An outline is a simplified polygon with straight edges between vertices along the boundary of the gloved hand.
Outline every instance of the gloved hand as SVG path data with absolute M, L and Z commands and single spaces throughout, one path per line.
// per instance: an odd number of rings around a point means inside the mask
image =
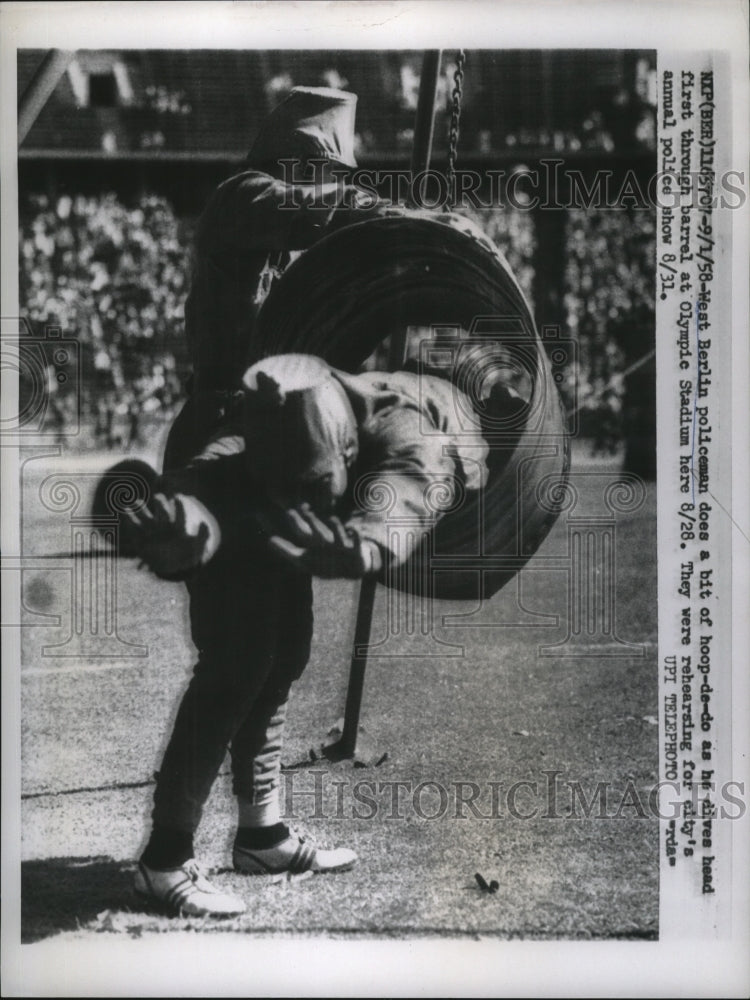
M 218 549 L 221 539 L 218 523 L 206 506 L 193 497 L 181 494 L 170 497 L 158 492 L 147 506 L 125 512 L 134 532 L 134 546 L 143 563 L 156 575 L 165 580 L 182 580 L 209 561 Z
M 343 578 L 356 579 L 379 572 L 382 567 L 382 558 L 379 547 L 373 542 L 361 538 L 352 529 L 346 529 L 338 517 L 319 518 L 308 505 L 285 511 L 284 522 L 291 538 L 272 533 L 269 539 L 269 545 L 275 552 L 300 571 L 324 578 Z

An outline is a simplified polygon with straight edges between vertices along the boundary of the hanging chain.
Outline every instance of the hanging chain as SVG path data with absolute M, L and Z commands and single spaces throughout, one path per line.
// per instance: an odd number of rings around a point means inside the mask
M 448 212 L 455 204 L 455 167 L 459 134 L 459 124 L 461 112 L 461 103 L 463 92 L 464 66 L 466 57 L 464 50 L 459 50 L 456 59 L 456 68 L 454 74 L 454 87 L 452 93 L 452 103 L 449 134 L 449 144 L 447 178 L 448 192 L 449 196 L 444 208 Z

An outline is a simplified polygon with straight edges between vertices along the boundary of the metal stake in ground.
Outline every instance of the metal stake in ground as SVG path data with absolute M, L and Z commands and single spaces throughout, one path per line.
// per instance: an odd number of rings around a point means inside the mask
M 353 758 L 354 762 L 367 765 L 382 759 L 385 754 L 374 748 L 357 746 L 362 731 L 359 723 L 367 662 L 367 649 L 370 639 L 377 584 L 375 579 L 366 577 L 361 581 L 344 718 L 340 738 L 320 748 L 327 758 L 337 760 Z M 431 160 L 434 129 L 435 106 L 441 59 L 441 50 L 429 50 L 424 53 L 414 132 L 414 143 L 411 161 L 411 202 L 415 205 L 415 194 L 418 189 L 415 179 L 428 170 Z M 407 350 L 407 328 L 403 327 L 391 335 L 388 357 L 388 370 L 393 371 L 403 368 Z

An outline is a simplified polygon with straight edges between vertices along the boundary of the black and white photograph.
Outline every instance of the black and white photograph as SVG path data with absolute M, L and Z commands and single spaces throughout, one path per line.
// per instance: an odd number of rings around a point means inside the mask
M 711 31 L 670 3 L 561 5 L 559 32 L 537 4 L 72 4 L 70 24 L 51 4 L 3 4 L 4 82 L 2 298 L 3 624 L 3 962 L 9 995 L 512 995 L 712 995 L 742 996 L 747 980 L 738 943 L 746 939 L 747 624 L 747 380 L 747 41 L 728 29 L 747 22 L 747 4 L 719 3 Z M 682 962 L 688 938 L 724 957 L 711 973 L 646 976 L 650 961 Z M 645 12 L 679 24 L 670 47 Z

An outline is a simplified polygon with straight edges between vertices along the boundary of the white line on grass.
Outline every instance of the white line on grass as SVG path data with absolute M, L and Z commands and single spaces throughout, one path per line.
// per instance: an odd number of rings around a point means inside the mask
M 37 676 L 104 671 L 144 666 L 142 662 L 136 663 L 128 663 L 94 664 L 75 664 L 45 667 L 28 667 L 21 670 L 21 674 L 22 678 L 30 675 Z

